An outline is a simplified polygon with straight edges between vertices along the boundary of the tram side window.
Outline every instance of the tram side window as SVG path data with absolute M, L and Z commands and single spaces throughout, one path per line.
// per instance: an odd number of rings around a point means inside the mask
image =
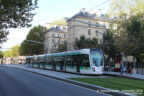
M 50 63 L 51 59 L 51 57 L 46 57 L 45 63 L 48 64 Z
M 64 56 L 58 56 L 57 61 L 58 64 L 64 64 Z
M 86 67 L 90 67 L 89 59 L 89 55 L 88 54 L 84 54 L 82 55 L 83 63 L 82 61 L 82 66 Z
M 101 59 L 101 65 L 99 66 L 103 66 L 103 59 Z
M 59 64 L 59 56 L 56 56 L 55 59 L 55 63 L 56 65 Z
M 34 63 L 37 64 L 37 58 L 35 57 L 34 59 Z
M 72 56 L 68 55 L 66 58 L 66 64 L 70 66 L 72 66 Z
M 29 64 L 30 63 L 30 59 L 28 57 L 26 60 L 26 64 Z
M 79 55 L 72 55 L 73 59 L 73 63 L 72 61 L 73 66 L 77 66 L 77 65 L 81 66 L 82 59 L 81 58 L 81 54 Z

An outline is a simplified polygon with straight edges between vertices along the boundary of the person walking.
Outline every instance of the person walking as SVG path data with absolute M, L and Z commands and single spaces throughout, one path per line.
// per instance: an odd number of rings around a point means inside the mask
M 126 73 L 131 74 L 131 64 L 128 60 L 127 71 L 128 72 Z
M 121 70 L 120 74 L 123 75 L 123 64 L 122 62 L 120 66 Z
M 132 60 L 131 65 L 131 74 L 135 73 L 134 66 L 134 62 Z

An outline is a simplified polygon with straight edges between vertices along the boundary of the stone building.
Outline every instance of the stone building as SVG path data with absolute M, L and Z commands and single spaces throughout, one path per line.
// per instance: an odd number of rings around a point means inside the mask
M 67 49 L 70 50 L 74 50 L 73 44 L 74 44 L 76 38 L 78 38 L 83 35 L 84 36 L 87 38 L 94 38 L 94 37 L 98 39 L 99 43 L 101 39 L 102 40 L 103 35 L 102 37 L 102 35 L 105 30 L 105 28 L 108 28 L 109 27 L 109 23 L 112 19 L 109 18 L 104 16 L 104 14 L 100 14 L 85 12 L 84 8 L 83 10 L 82 10 L 78 13 L 73 16 L 67 20 L 68 26 L 67 42 Z
M 58 26 L 56 25 L 52 27 L 47 30 L 44 34 L 44 41 L 45 45 L 44 43 L 44 49 L 45 53 L 49 53 L 53 52 L 57 49 L 59 44 L 61 44 L 68 39 L 66 39 L 67 37 L 67 27 L 65 26 Z
M 25 64 L 26 57 L 24 56 L 19 56 L 15 57 L 11 57 L 3 58 L 3 63 L 6 64 Z

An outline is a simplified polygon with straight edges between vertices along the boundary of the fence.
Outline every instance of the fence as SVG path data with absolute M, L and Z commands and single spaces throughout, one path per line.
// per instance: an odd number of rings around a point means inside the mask
M 137 75 L 138 74 L 144 75 L 144 62 L 140 62 L 142 63 L 137 63 L 135 67 L 136 71 Z

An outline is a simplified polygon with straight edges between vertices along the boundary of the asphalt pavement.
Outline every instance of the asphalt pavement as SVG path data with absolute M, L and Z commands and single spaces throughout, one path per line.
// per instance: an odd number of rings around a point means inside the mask
M 109 96 L 106 94 L 97 92 L 93 90 L 86 88 L 71 84 L 61 81 L 46 77 L 36 74 L 29 72 L 14 68 L 6 67 L 0 67 L 0 96 Z

